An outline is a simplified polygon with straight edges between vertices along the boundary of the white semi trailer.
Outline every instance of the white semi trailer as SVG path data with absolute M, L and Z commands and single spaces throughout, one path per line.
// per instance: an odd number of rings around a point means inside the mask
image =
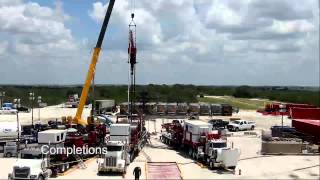
M 18 138 L 18 134 L 21 135 L 21 127 L 20 122 L 17 126 L 17 122 L 0 122 L 0 143 L 2 143 L 4 144 L 9 141 L 16 141 Z
M 128 145 L 130 144 L 130 124 L 112 124 L 110 127 L 110 138 L 108 142 L 106 144 L 107 150 L 107 154 L 102 154 L 100 158 L 99 157 L 97 161 L 98 163 L 98 173 L 109 172 L 118 172 L 125 173 L 126 171 L 127 166 L 130 162 L 130 156 L 128 151 L 129 149 Z

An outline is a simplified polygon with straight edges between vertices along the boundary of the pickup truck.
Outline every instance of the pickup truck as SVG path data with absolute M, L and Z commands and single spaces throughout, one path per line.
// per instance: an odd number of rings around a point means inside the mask
M 241 120 L 235 120 L 235 121 L 230 123 L 227 125 L 227 129 L 230 131 L 248 130 L 253 130 L 255 127 L 255 122 L 251 121 Z
M 212 119 L 208 121 L 208 123 L 212 124 L 214 130 L 215 129 L 225 129 L 229 123 L 228 121 L 225 121 L 221 119 Z

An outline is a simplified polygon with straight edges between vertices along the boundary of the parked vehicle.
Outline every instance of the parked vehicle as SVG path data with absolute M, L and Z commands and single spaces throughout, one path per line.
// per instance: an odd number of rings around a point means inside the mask
M 73 95 L 69 95 L 66 104 L 65 102 L 65 106 L 75 108 L 77 108 L 79 104 L 79 99 L 80 101 L 78 94 L 71 94 Z
M 107 172 L 119 172 L 123 173 L 126 172 L 127 165 L 130 163 L 129 146 L 131 138 L 130 129 L 130 124 L 112 124 L 110 127 L 110 139 L 106 144 L 107 150 L 108 150 L 107 154 L 102 154 L 101 158 L 98 159 L 98 173 Z
M 218 129 L 225 129 L 229 123 L 228 121 L 225 121 L 221 119 L 212 119 L 207 122 L 211 124 L 212 124 L 213 128 L 213 129 L 217 130 Z
M 17 144 L 18 143 L 9 141 L 7 142 L 6 143 L 4 147 L 4 153 L 3 151 L 4 157 L 16 157 L 17 155 Z
M 241 120 L 236 120 L 232 122 L 227 125 L 228 130 L 231 131 L 247 130 L 254 130 L 255 126 L 255 122 L 251 121 Z
M 178 147 L 183 147 L 187 151 L 188 155 L 194 159 L 202 162 L 208 165 L 212 169 L 216 167 L 221 167 L 231 169 L 235 169 L 240 156 L 240 153 L 239 149 L 227 147 L 227 143 L 226 139 L 221 138 L 220 134 L 212 131 L 212 124 L 197 120 L 187 120 L 182 123 L 179 121 L 174 121 L 170 123 L 163 124 L 162 127 L 166 130 L 162 132 L 161 138 L 162 142 L 171 146 Z
M 20 179 L 35 179 L 42 180 L 46 179 L 52 175 L 52 171 L 49 167 L 48 160 L 47 158 L 42 158 L 41 155 L 35 153 L 31 154 L 24 154 L 22 151 L 22 155 L 21 158 L 16 161 L 13 166 L 12 172 L 8 174 L 8 178 L 9 180 Z
M 0 122 L 0 144 L 5 144 L 6 142 L 15 141 L 18 139 L 18 131 L 20 136 L 21 134 L 21 127 L 20 123 L 17 127 L 17 122 Z M 19 127 L 19 132 L 18 130 Z
M 102 154 L 100 158 L 98 158 L 98 173 L 107 172 L 116 172 L 125 173 L 128 165 L 130 164 L 146 143 L 146 135 L 147 133 L 144 127 L 144 121 L 142 121 L 141 117 L 133 116 L 130 123 L 128 118 L 126 122 L 124 121 L 120 122 L 118 118 L 117 123 L 110 125 L 110 132 L 109 141 L 107 141 L 106 145 L 108 152 L 107 154 Z M 116 117 L 121 119 L 121 116 Z

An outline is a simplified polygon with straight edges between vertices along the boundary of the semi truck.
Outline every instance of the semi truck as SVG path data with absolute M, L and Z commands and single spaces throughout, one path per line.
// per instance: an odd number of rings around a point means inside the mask
M 98 158 L 98 173 L 100 174 L 104 172 L 115 172 L 126 173 L 127 166 L 130 164 L 146 143 L 146 137 L 147 133 L 144 127 L 144 122 L 141 117 L 135 115 L 131 122 L 129 122 L 129 118 L 125 121 L 119 122 L 121 121 L 117 120 L 118 123 L 113 124 L 110 126 L 110 130 L 109 141 L 107 141 L 105 145 L 107 148 L 107 154 L 101 154 L 100 158 Z
M 126 167 L 130 162 L 129 148 L 130 140 L 130 124 L 112 124 L 110 127 L 110 133 L 109 140 L 106 144 L 107 150 L 107 154 L 102 154 L 100 158 L 98 158 L 98 173 L 100 174 L 104 172 L 119 172 L 123 173 L 126 172 Z
M 38 144 L 35 144 L 35 146 L 29 146 L 25 148 L 20 151 L 20 158 L 17 159 L 13 166 L 11 173 L 8 174 L 8 179 L 45 179 L 59 172 L 63 172 L 69 168 L 69 164 L 68 161 L 72 160 L 65 154 L 52 154 L 43 152 L 44 148 L 51 148 L 64 147 L 64 143 L 66 136 L 66 130 L 47 130 L 38 133 Z
M 206 164 L 212 169 L 216 167 L 222 167 L 228 169 L 234 169 L 236 166 L 240 156 L 240 150 L 236 148 L 232 148 L 227 146 L 227 142 L 226 138 L 222 138 L 218 131 L 212 131 L 212 125 L 208 123 L 198 120 L 185 120 L 182 124 L 181 121 L 174 121 L 170 123 L 163 124 L 164 131 L 162 132 L 161 139 L 164 143 L 177 148 L 181 148 L 185 150 L 190 157 Z

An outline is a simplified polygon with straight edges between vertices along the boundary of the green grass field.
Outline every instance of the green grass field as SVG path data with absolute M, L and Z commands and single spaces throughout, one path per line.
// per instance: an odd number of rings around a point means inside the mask
M 262 99 L 255 99 L 241 98 L 237 98 L 230 96 L 215 96 L 217 97 L 209 96 L 211 97 L 198 98 L 199 102 L 211 103 L 215 104 L 215 103 L 219 104 L 224 103 L 229 104 L 233 106 L 237 107 L 241 109 L 252 110 L 256 110 L 264 107 L 266 103 L 272 103 L 273 101 Z

